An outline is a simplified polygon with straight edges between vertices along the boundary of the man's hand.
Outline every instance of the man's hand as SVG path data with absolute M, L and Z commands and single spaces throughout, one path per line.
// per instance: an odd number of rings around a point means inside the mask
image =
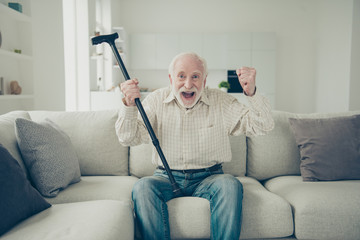
M 245 94 L 248 96 L 253 96 L 255 93 L 255 86 L 256 70 L 253 68 L 247 67 L 243 67 L 241 68 L 236 70 L 236 72 L 238 76 L 239 81 L 243 89 Z
M 139 83 L 137 79 L 130 79 L 132 80 L 128 80 L 120 84 L 120 88 L 122 93 L 124 94 L 124 98 L 123 101 L 126 106 L 135 106 L 135 99 L 141 97 L 140 90 L 138 86 Z

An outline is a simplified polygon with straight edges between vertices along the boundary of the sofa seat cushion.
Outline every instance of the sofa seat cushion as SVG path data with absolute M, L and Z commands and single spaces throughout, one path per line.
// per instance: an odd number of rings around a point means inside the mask
M 265 187 L 270 191 L 283 197 L 292 205 L 294 213 L 295 231 L 295 236 L 300 239 L 357 239 L 360 235 L 360 210 L 359 206 L 360 200 L 360 180 L 323 182 L 303 182 L 301 176 L 284 176 L 269 180 L 265 183 Z
M 47 201 L 52 204 L 68 203 L 75 202 L 87 201 L 96 200 L 105 200 L 109 199 L 112 200 L 131 201 L 131 196 L 132 188 L 135 183 L 138 179 L 132 176 L 84 176 L 80 182 L 76 184 L 70 186 L 64 190 L 59 193 L 57 197 L 53 198 L 46 198 Z
M 242 219 L 241 239 L 252 238 L 274 238 L 291 236 L 293 233 L 293 219 L 290 205 L 282 198 L 268 191 L 255 179 L 247 177 L 239 177 L 244 189 L 244 193 Z M 168 203 L 170 226 L 172 239 L 203 238 L 210 239 L 210 208 L 209 203 L 206 199 L 191 197 L 183 197 L 170 200 Z
M 115 132 L 115 122 L 118 116 L 116 109 L 112 111 L 92 111 L 70 112 L 33 111 L 29 112 L 32 120 L 38 122 L 42 121 L 47 118 L 56 124 L 69 136 L 78 156 L 80 165 L 81 175 L 128 175 L 128 147 L 122 146 L 119 142 Z
M 52 207 L 20 223 L 2 237 L 2 240 L 20 239 L 35 240 L 73 239 L 80 240 L 96 240 L 100 239 L 104 240 L 133 239 L 134 235 L 134 225 L 131 205 L 120 201 L 108 200 L 101 200 L 97 201 L 93 201 L 53 205 Z

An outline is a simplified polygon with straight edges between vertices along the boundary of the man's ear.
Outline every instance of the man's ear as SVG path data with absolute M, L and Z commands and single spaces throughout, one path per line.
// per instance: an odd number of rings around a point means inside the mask
M 170 73 L 169 75 L 169 79 L 171 84 L 172 84 L 172 78 Z
M 205 87 L 207 78 L 207 76 L 206 74 L 204 81 L 204 86 L 202 87 Z

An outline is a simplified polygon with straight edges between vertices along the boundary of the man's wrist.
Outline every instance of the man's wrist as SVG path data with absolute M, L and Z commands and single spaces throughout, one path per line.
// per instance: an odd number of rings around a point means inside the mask
M 244 91 L 244 94 L 249 97 L 253 97 L 256 93 L 257 87 L 256 89 L 256 85 L 253 93 L 253 94 L 250 95 L 248 94 Z

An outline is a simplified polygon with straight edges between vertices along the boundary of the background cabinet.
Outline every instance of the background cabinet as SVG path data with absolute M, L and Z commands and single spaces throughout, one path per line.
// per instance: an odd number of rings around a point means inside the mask
M 3 77 L 5 94 L 0 96 L 0 114 L 2 114 L 16 109 L 31 110 L 33 107 L 33 98 L 34 90 L 33 79 L 32 34 L 32 21 L 31 17 L 30 1 L 26 1 L 22 4 L 23 14 L 10 8 L 4 3 L 0 2 L 0 29 L 2 37 L 2 41 L 0 49 L 0 77 Z M 10 81 L 17 81 L 22 89 L 22 93 L 19 95 L 10 95 Z M 21 50 L 21 54 L 13 52 L 16 49 Z
M 131 40 L 130 45 L 130 67 L 133 69 L 145 69 L 143 70 L 155 69 L 157 65 L 156 62 L 156 49 L 157 51 L 156 42 L 156 34 L 134 34 L 130 36 Z

